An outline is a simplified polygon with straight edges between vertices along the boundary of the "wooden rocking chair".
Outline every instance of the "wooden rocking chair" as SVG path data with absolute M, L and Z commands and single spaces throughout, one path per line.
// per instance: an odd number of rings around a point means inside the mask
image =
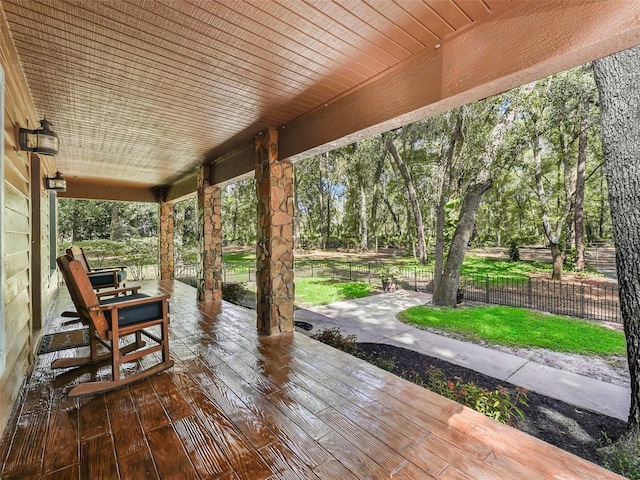
M 124 266 L 98 268 L 91 268 L 82 247 L 72 246 L 65 251 L 73 259 L 80 261 L 94 289 L 99 290 L 103 288 L 112 288 L 116 289 L 120 287 L 120 283 L 124 285 L 126 278 L 126 270 Z
M 143 379 L 172 367 L 174 363 L 169 356 L 168 329 L 168 295 L 150 297 L 139 293 L 104 300 L 100 303 L 84 269 L 79 261 L 64 256 L 58 258 L 58 264 L 64 276 L 81 319 L 89 325 L 90 339 L 90 356 L 58 359 L 52 363 L 51 368 L 65 368 L 102 363 L 107 360 L 111 360 L 111 380 L 86 382 L 73 387 L 67 394 L 71 397 L 89 395 L 114 389 Z M 121 377 L 120 365 L 157 352 L 161 352 L 161 362 L 129 376 Z M 134 334 L 136 339 L 131 343 L 121 346 L 121 339 Z M 160 336 L 147 330 L 153 327 L 160 327 Z M 153 345 L 147 347 L 143 336 L 153 341 Z M 107 353 L 98 353 L 99 344 L 107 349 Z
M 111 290 L 97 291 L 96 295 L 100 303 L 108 303 L 108 301 L 118 301 L 124 299 L 123 297 L 128 296 L 128 300 L 139 298 L 130 296 L 138 294 L 141 287 L 137 286 L 129 287 L 118 288 Z M 63 311 L 60 316 L 70 318 L 71 320 L 64 322 L 63 325 L 69 325 L 75 323 L 82 323 L 87 326 L 86 320 L 79 318 L 77 301 L 78 295 L 71 294 L 70 290 L 70 295 L 76 309 L 76 311 Z M 75 258 L 68 254 L 66 256 L 66 261 L 63 265 L 61 263 L 65 257 L 58 257 L 56 260 L 65 283 L 68 288 L 72 288 L 72 283 L 68 273 L 68 269 L 62 266 L 69 264 L 67 263 Z

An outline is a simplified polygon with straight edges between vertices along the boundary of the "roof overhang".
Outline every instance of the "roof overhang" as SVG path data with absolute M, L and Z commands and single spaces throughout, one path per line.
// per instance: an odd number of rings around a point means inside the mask
M 127 29 L 141 25 L 135 1 L 106 2 L 131 16 L 121 15 L 111 26 L 102 7 L 80 1 L 70 5 L 68 16 L 60 15 L 49 21 L 42 18 L 41 1 L 2 0 L 39 116 L 44 114 L 60 129 L 61 153 L 53 161 L 68 179 L 66 197 L 148 201 L 181 199 L 195 190 L 198 166 L 210 163 L 211 183 L 222 184 L 251 173 L 254 168 L 254 136 L 267 127 L 278 130 L 279 158 L 296 161 L 501 92 L 537 79 L 640 44 L 640 3 L 623 0 L 507 1 L 470 0 L 462 2 L 427 1 L 428 12 L 412 11 L 417 2 L 399 2 L 415 24 L 383 18 L 392 2 L 381 3 L 377 13 L 368 4 L 353 2 L 353 14 L 347 15 L 339 2 L 325 1 L 326 10 L 309 19 L 292 13 L 288 20 L 300 28 L 272 32 L 273 38 L 253 37 L 247 33 L 278 21 L 274 12 L 292 2 L 208 2 L 206 10 L 197 3 L 176 14 L 176 23 L 190 21 L 180 33 L 193 35 L 185 40 L 177 37 L 166 46 L 189 45 L 196 51 L 204 49 L 195 34 L 202 26 L 201 19 L 210 19 L 203 33 L 213 32 L 221 38 L 235 28 L 246 36 L 245 53 L 258 49 L 265 58 L 246 56 L 241 64 L 255 67 L 255 72 L 238 72 L 233 60 L 217 64 L 215 72 L 206 76 L 219 84 L 215 91 L 209 84 L 195 85 L 191 76 L 210 70 L 206 57 L 193 60 L 193 73 L 169 50 L 150 53 L 148 62 L 134 47 L 122 47 Z M 51 90 L 43 93 L 35 40 L 25 32 L 29 21 L 49 22 L 38 35 L 51 44 L 57 42 L 66 55 L 57 57 L 60 75 L 45 69 Z M 173 91 L 146 91 L 143 82 L 161 85 L 162 78 L 133 75 L 128 79 L 126 70 L 95 59 L 96 51 L 121 54 L 122 65 L 129 66 L 127 52 L 158 77 L 163 57 L 169 63 L 166 86 Z M 72 94 L 89 92 L 81 82 L 96 83 L 97 100 L 110 101 L 109 92 L 143 96 L 149 110 L 138 116 L 137 110 L 114 101 L 132 120 L 116 113 L 105 119 L 103 105 L 90 97 L 74 99 Z M 298 60 L 290 49 L 310 50 L 304 60 L 323 73 L 299 78 L 297 70 L 272 65 L 286 55 Z M 303 27 L 312 30 L 322 22 L 334 42 L 330 47 L 348 59 L 341 63 L 331 60 L 317 38 L 301 34 Z M 95 72 L 75 77 L 67 72 L 82 66 L 82 54 L 90 55 Z M 335 40 L 343 28 L 363 32 L 355 39 Z M 265 17 L 235 17 L 231 7 Z M 109 34 L 108 42 L 94 43 L 95 30 Z M 184 106 L 186 90 L 201 102 Z M 191 129 L 189 122 L 201 122 L 205 116 L 207 129 Z M 86 125 L 71 125 L 74 111 Z M 85 136 L 74 135 L 73 128 L 88 128 Z M 55 121 L 56 107 L 64 120 L 59 128 Z M 83 112 L 83 102 L 92 104 L 95 111 Z M 302 89 L 295 95 L 288 94 L 294 83 Z M 440 32 L 434 18 L 449 26 Z M 409 38 L 423 46 L 414 49 L 407 43 Z M 164 0 L 162 7 L 176 6 L 172 0 Z M 121 89 L 119 82 L 131 81 L 132 85 Z M 224 85 L 236 76 L 241 83 Z M 91 113 L 103 115 L 93 124 Z M 110 76 L 106 86 L 98 75 Z M 81 51 L 84 42 L 94 50 Z M 182 79 L 186 85 L 170 87 Z M 65 154 L 65 141 L 73 143 Z M 455 20 L 454 11 L 465 13 Z M 264 83 L 254 83 L 254 75 Z M 174 71 L 185 72 L 172 78 Z M 304 9 L 311 5 L 296 3 Z

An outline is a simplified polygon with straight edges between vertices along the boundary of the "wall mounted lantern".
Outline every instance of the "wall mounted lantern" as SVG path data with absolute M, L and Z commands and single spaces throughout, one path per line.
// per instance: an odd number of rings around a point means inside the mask
M 46 117 L 40 120 L 41 128 L 32 130 L 20 128 L 19 136 L 20 150 L 27 151 L 47 155 L 55 155 L 58 153 L 59 145 L 59 139 L 55 132 L 51 131 L 50 128 L 51 124 L 47 121 Z
M 62 175 L 58 170 L 55 177 L 45 177 L 45 185 L 46 189 L 61 192 L 66 192 L 66 181 Z

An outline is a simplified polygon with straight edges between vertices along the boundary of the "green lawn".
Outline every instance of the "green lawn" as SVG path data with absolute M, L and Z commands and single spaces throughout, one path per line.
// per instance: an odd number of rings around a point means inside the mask
M 401 320 L 420 327 L 458 333 L 471 340 L 484 340 L 493 344 L 529 348 L 543 348 L 555 351 L 591 355 L 625 355 L 626 347 L 624 334 L 587 321 L 551 315 L 539 312 L 516 308 L 498 306 L 459 308 L 454 309 L 420 306 L 410 308 L 399 314 Z
M 464 259 L 462 269 L 462 275 L 484 275 L 526 278 L 532 273 L 543 272 L 552 272 L 552 266 L 550 263 L 538 262 L 527 262 L 521 261 L 517 262 L 492 260 L 467 254 Z
M 368 296 L 375 287 L 366 283 L 354 282 L 341 282 L 337 280 L 315 277 L 311 278 L 297 278 L 295 282 L 295 293 L 296 301 L 308 305 L 323 305 L 348 299 L 359 298 Z
M 223 261 L 228 262 L 246 262 L 255 261 L 255 252 L 224 252 L 223 255 Z
M 552 264 L 543 262 L 527 262 L 525 261 L 513 262 L 506 260 L 494 260 L 485 258 L 470 254 L 466 254 L 462 266 L 462 275 L 486 275 L 507 277 L 526 278 L 532 273 L 545 272 L 552 272 Z M 398 257 L 397 259 L 389 260 L 383 260 L 382 263 L 393 263 L 400 266 L 407 267 L 425 267 L 421 265 L 412 258 L 408 257 Z M 433 258 L 426 267 L 427 268 L 433 268 Z

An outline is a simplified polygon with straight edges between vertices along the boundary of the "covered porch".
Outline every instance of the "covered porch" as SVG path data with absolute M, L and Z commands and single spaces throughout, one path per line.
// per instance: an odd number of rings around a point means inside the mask
M 176 366 L 169 371 L 124 388 L 88 398 L 69 399 L 65 392 L 82 378 L 101 375 L 104 370 L 54 372 L 48 367 L 54 358 L 79 354 L 77 348 L 39 355 L 14 408 L 0 445 L 1 479 L 159 478 L 272 479 L 349 478 L 462 479 L 620 478 L 606 470 L 538 440 L 339 351 L 300 334 L 259 335 L 255 328 L 255 312 L 224 302 L 203 302 L 196 300 L 195 289 L 178 281 L 146 282 L 145 291 L 171 293 L 171 350 Z M 61 326 L 66 319 L 59 315 L 72 304 L 64 288 L 60 288 L 44 323 L 45 334 L 79 326 Z

